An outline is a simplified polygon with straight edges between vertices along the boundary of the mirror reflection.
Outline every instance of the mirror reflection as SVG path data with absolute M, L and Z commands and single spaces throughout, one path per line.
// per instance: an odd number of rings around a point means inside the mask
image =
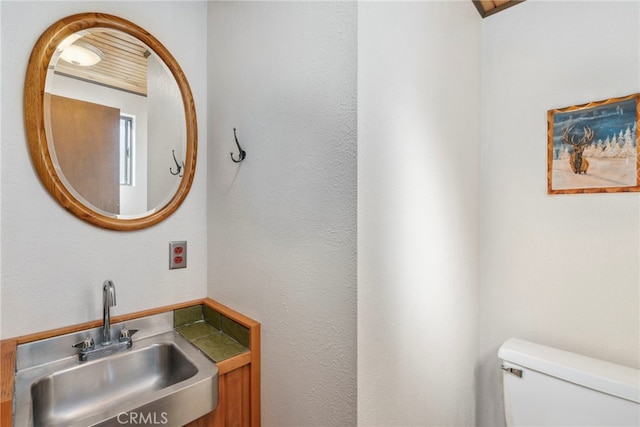
M 104 215 L 119 218 L 140 218 L 160 209 L 173 198 L 181 183 L 182 173 L 177 173 L 183 164 L 186 147 L 186 120 L 180 88 L 164 62 L 151 48 L 129 34 L 110 28 L 95 27 L 73 33 L 58 44 L 48 68 L 43 99 L 45 130 L 52 162 L 63 184 L 75 198 L 91 209 Z

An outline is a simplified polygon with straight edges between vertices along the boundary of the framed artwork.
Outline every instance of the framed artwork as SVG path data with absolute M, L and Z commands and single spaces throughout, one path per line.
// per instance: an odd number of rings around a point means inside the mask
M 638 124 L 640 123 L 640 93 L 627 96 L 547 111 L 548 131 L 548 147 L 547 190 L 548 194 L 618 192 L 640 192 L 640 160 Z

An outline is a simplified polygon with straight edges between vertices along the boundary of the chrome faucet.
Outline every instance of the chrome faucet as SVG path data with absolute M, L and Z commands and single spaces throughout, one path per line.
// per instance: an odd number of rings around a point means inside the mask
M 111 280 L 106 280 L 103 284 L 103 324 L 101 330 L 101 346 L 96 347 L 94 343 L 94 339 L 90 336 L 85 337 L 82 341 L 72 346 L 79 349 L 78 355 L 80 362 L 96 359 L 131 348 L 133 344 L 132 337 L 139 330 L 135 329 L 127 329 L 124 325 L 119 333 L 119 338 L 117 342 L 111 342 L 111 328 L 110 307 L 116 306 L 116 297 L 115 286 Z M 96 327 L 96 334 L 98 332 Z
M 101 345 L 105 346 L 111 344 L 110 317 L 110 307 L 115 306 L 116 304 L 116 295 L 115 286 L 111 280 L 106 280 L 103 285 L 103 317 L 102 338 Z

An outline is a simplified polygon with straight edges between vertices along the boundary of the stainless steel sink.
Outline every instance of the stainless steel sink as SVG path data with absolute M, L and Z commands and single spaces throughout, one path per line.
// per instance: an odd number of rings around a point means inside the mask
M 105 411 L 110 407 L 116 407 L 123 402 L 135 399 L 139 394 L 157 391 L 168 387 L 192 377 L 198 372 L 196 366 L 172 343 L 163 342 L 112 357 L 103 359 L 96 363 L 78 366 L 54 373 L 34 382 L 31 387 L 34 425 L 66 425 L 75 418 L 85 419 L 95 412 Z
M 122 425 L 132 424 L 143 425 L 155 424 L 169 426 L 181 426 L 215 409 L 217 402 L 217 367 L 191 344 L 172 330 L 173 317 L 164 315 L 149 316 L 148 336 L 143 335 L 145 319 L 127 322 L 127 327 L 134 326 L 140 329 L 139 338 L 133 341 L 132 349 L 82 364 L 72 351 L 69 356 L 41 362 L 48 349 L 65 349 L 67 343 L 82 337 L 83 332 L 32 344 L 31 348 L 24 349 L 18 348 L 18 371 L 16 375 L 16 392 L 14 418 L 14 426 L 63 426 Z M 159 324 L 164 324 L 171 329 L 162 333 Z

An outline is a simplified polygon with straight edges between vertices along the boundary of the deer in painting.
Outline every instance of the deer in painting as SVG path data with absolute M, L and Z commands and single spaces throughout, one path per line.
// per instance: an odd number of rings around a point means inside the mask
M 586 126 L 583 127 L 583 136 L 576 143 L 575 139 L 575 135 L 569 135 L 574 126 L 569 126 L 565 131 L 562 137 L 562 142 L 572 146 L 573 150 L 570 155 L 569 163 L 574 174 L 586 174 L 589 164 L 587 160 L 583 156 L 584 149 L 593 142 L 594 132 L 590 127 Z

